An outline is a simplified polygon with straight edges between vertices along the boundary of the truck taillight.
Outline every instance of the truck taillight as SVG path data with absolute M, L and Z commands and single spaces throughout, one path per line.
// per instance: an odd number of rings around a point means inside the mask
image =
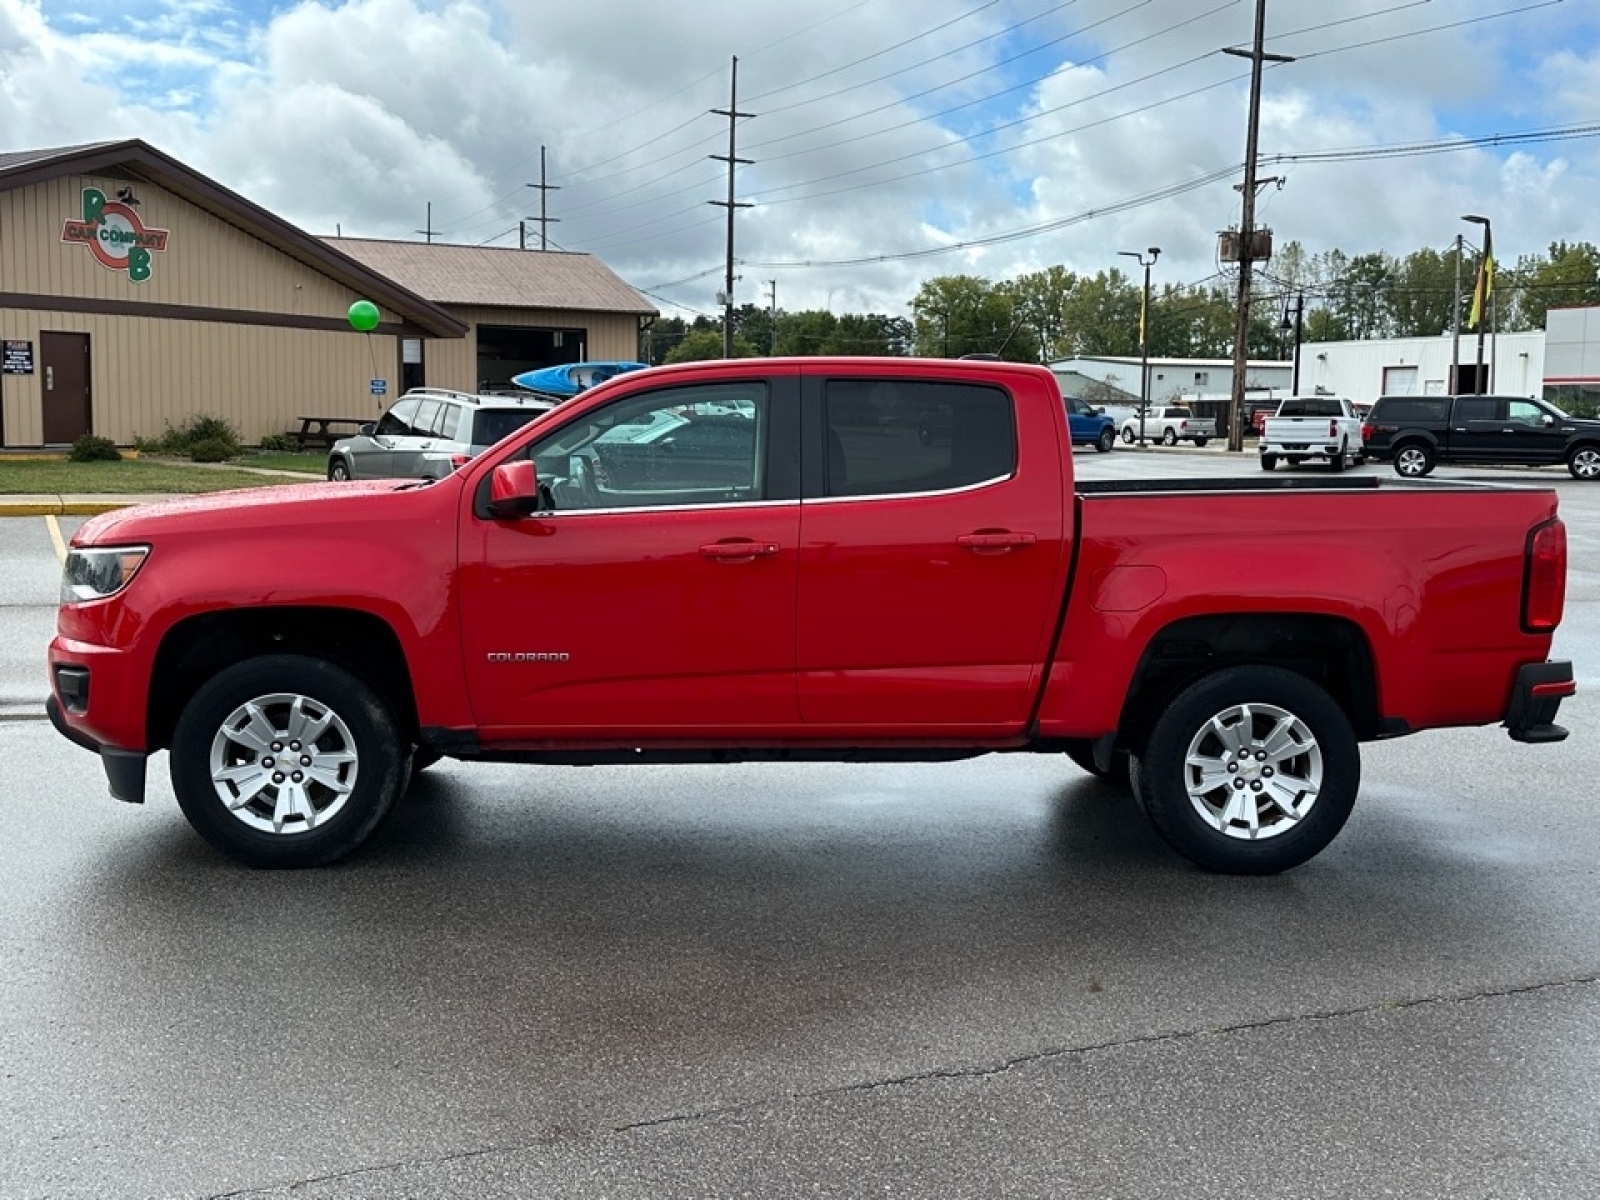
M 1375 431 L 1375 426 L 1370 423 L 1363 423 L 1361 427 L 1361 436 L 1364 444 L 1370 441 Z
M 1566 585 L 1567 541 L 1564 524 L 1558 519 L 1553 519 L 1533 530 L 1528 538 L 1522 624 L 1526 632 L 1543 633 L 1555 630 L 1563 616 Z
M 1332 438 L 1337 436 L 1339 431 L 1338 427 L 1338 423 L 1336 419 L 1330 419 L 1328 436 Z

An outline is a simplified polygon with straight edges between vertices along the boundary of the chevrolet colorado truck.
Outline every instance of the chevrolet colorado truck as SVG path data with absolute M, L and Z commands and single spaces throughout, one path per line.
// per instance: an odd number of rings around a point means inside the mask
M 1326 458 L 1333 471 L 1341 471 L 1351 462 L 1358 466 L 1365 461 L 1362 422 L 1352 402 L 1345 398 L 1329 396 L 1306 396 L 1284 398 L 1275 414 L 1265 419 L 1259 444 L 1260 465 L 1263 470 L 1272 471 L 1280 459 L 1293 466 L 1312 458 Z
M 1203 869 L 1270 874 L 1303 863 L 1334 839 L 1358 797 L 1362 743 L 1438 727 L 1501 724 L 1520 742 L 1560 741 L 1557 708 L 1575 690 L 1570 664 L 1546 658 L 1565 603 L 1566 539 L 1553 491 L 1337 477 L 1076 482 L 1066 413 L 1054 378 L 1042 368 L 993 362 L 820 358 L 724 361 L 631 372 L 588 391 L 437 480 L 294 484 L 132 507 L 89 520 L 71 538 L 50 664 L 49 714 L 60 733 L 101 756 L 113 797 L 142 801 L 149 755 L 165 749 L 174 796 L 196 830 L 223 854 L 262 868 L 325 865 L 362 845 L 405 792 L 411 773 L 440 758 L 564 764 L 827 760 L 944 761 L 1003 751 L 1055 754 L 1129 787 L 1164 839 Z

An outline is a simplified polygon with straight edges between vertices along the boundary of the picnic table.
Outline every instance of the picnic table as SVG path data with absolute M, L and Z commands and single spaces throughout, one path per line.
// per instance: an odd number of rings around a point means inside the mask
M 363 424 L 368 422 L 370 418 L 356 417 L 300 416 L 301 427 L 296 436 L 299 449 L 303 450 L 313 447 L 328 449 L 338 438 L 350 435 L 342 431 L 346 426 L 352 434 Z

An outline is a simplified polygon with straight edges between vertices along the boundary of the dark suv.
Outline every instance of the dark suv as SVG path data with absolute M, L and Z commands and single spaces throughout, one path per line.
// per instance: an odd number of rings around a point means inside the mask
M 1570 417 L 1547 402 L 1523 397 L 1406 395 L 1380 397 L 1361 426 L 1365 453 L 1370 460 L 1391 460 L 1397 474 L 1415 478 L 1429 474 L 1438 463 L 1545 465 L 1565 464 L 1576 479 L 1600 480 L 1600 421 Z
M 417 388 L 407 392 L 375 423 L 364 424 L 357 435 L 337 441 L 329 451 L 328 478 L 335 481 L 392 477 L 434 479 L 444 477 L 475 455 L 555 407 L 553 398 L 476 395 L 439 389 Z

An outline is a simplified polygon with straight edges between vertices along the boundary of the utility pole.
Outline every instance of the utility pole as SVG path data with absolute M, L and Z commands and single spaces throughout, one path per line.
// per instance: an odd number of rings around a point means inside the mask
M 726 116 L 729 121 L 729 147 L 727 156 L 709 155 L 712 159 L 726 162 L 728 166 L 727 199 L 723 201 L 707 201 L 712 205 L 727 208 L 727 216 L 725 290 L 723 294 L 724 318 L 724 358 L 733 358 L 733 328 L 734 241 L 734 221 L 737 209 L 753 206 L 749 203 L 735 201 L 735 169 L 738 164 L 751 164 L 753 160 L 738 158 L 736 154 L 736 131 L 738 118 L 753 118 L 755 114 L 740 112 L 737 108 L 737 56 L 733 56 L 732 65 L 729 110 L 710 110 L 713 114 Z
M 540 194 L 540 211 L 537 219 L 540 227 L 540 251 L 548 250 L 547 227 L 549 223 L 559 223 L 559 218 L 551 218 L 546 215 L 546 200 L 548 191 L 561 190 L 558 185 L 549 185 L 546 181 L 546 146 L 540 145 L 540 181 L 536 184 L 527 184 L 528 187 L 537 189 Z
M 1250 298 L 1254 244 L 1254 226 L 1257 179 L 1258 140 L 1263 61 L 1292 62 L 1292 57 L 1265 53 L 1264 49 L 1266 10 L 1266 0 L 1257 0 L 1253 45 L 1249 52 L 1234 48 L 1224 48 L 1223 53 L 1250 58 L 1252 64 L 1239 245 L 1239 278 L 1232 383 L 1229 411 L 1228 450 L 1238 452 L 1243 450 L 1243 404 L 1247 370 Z
M 771 278 L 768 282 L 769 288 L 769 356 L 775 356 L 777 332 L 776 315 L 776 280 Z
M 426 208 L 426 228 L 414 231 L 415 233 L 424 234 L 429 245 L 435 235 L 431 222 L 431 202 L 428 202 Z

